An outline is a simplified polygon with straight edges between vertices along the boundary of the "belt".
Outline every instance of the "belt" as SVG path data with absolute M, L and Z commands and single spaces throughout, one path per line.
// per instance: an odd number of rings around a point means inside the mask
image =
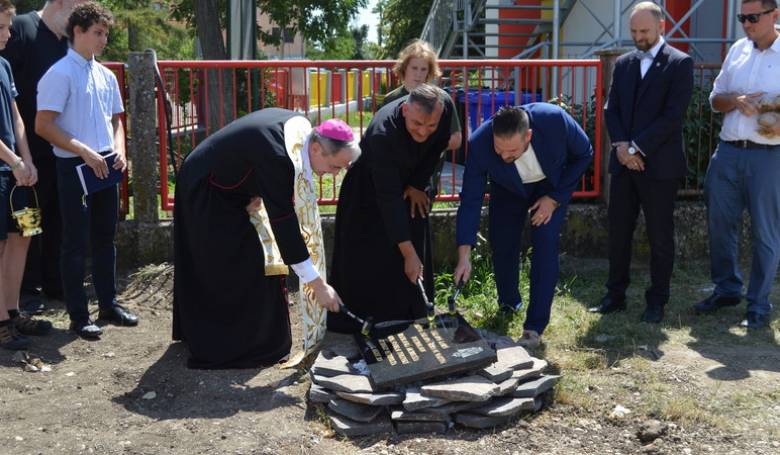
M 776 147 L 780 147 L 780 144 L 776 145 L 764 144 L 757 143 L 747 140 L 738 140 L 736 141 L 722 141 L 725 143 L 739 148 L 746 149 L 756 148 L 761 149 L 771 149 Z

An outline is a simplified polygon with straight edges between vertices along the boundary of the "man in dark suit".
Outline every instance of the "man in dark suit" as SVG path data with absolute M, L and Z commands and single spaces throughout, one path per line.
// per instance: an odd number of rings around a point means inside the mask
M 610 157 L 611 184 L 608 213 L 609 225 L 609 277 L 606 285 L 608 292 L 599 305 L 589 310 L 604 314 L 626 309 L 625 294 L 630 281 L 629 271 L 633 233 L 640 207 L 644 213 L 651 252 L 651 285 L 645 292 L 646 308 L 641 318 L 643 322 L 658 323 L 663 319 L 665 305 L 669 299 L 674 257 L 674 229 L 673 220 L 674 204 L 679 182 L 686 172 L 686 162 L 683 147 L 683 118 L 692 94 L 693 81 L 692 60 L 688 55 L 666 44 L 662 36 L 664 29 L 663 13 L 658 6 L 650 2 L 641 2 L 633 8 L 630 19 L 630 30 L 637 49 L 618 58 L 614 70 L 605 116 L 613 147 Z
M 454 273 L 455 282 L 467 281 L 471 274 L 470 251 L 476 242 L 487 181 L 491 182 L 489 209 L 489 237 L 500 309 L 515 312 L 522 306 L 518 286 L 521 235 L 526 217 L 530 214 L 532 246 L 530 297 L 521 343 L 527 347 L 536 347 L 549 321 L 552 301 L 559 270 L 559 238 L 569 201 L 592 157 L 593 151 L 587 135 L 572 117 L 559 107 L 545 103 L 532 103 L 517 107 L 502 107 L 492 119 L 483 123 L 469 138 L 469 152 L 466 163 L 456 227 L 459 261 Z

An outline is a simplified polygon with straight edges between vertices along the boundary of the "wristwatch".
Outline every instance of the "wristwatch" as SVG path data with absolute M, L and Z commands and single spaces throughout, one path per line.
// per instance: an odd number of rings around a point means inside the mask
M 634 155 L 639 151 L 633 146 L 629 146 L 628 150 L 627 150 L 629 155 Z

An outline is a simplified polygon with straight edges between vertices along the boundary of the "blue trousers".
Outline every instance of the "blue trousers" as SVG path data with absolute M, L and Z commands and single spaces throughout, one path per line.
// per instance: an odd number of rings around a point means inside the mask
M 519 265 L 522 234 L 528 210 L 538 198 L 548 193 L 550 188 L 546 180 L 524 185 L 526 198 L 507 190 L 496 183 L 492 183 L 489 204 L 489 239 L 499 300 L 499 304 L 514 305 L 521 301 L 519 290 Z M 563 204 L 554 211 L 548 224 L 535 227 L 531 225 L 532 254 L 530 276 L 530 301 L 527 310 L 524 328 L 542 334 L 549 322 L 552 302 L 559 273 L 559 237 L 568 204 Z
M 115 275 L 116 250 L 114 241 L 118 216 L 118 186 L 113 186 L 84 197 L 83 192 L 75 167 L 84 162 L 81 158 L 61 158 L 57 158 L 58 185 L 63 231 L 60 264 L 65 302 L 71 321 L 84 322 L 89 318 L 88 303 L 83 283 L 88 242 L 90 242 L 92 276 L 100 308 L 105 310 L 116 304 L 115 299 L 116 294 Z
M 767 315 L 772 309 L 769 299 L 772 283 L 777 271 L 780 258 L 780 146 L 769 149 L 741 149 L 720 141 L 712 157 L 705 179 L 705 196 L 708 212 L 708 227 L 711 267 L 711 278 L 716 286 L 715 295 L 734 297 L 742 295 L 743 281 L 738 265 L 737 247 L 743 212 L 747 210 L 751 219 L 752 258 L 751 274 L 746 296 L 748 303 L 747 311 Z

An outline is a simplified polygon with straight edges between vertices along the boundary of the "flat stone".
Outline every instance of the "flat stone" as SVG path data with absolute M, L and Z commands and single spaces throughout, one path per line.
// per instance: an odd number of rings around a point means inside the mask
M 494 382 L 501 382 L 511 377 L 514 370 L 520 370 L 532 367 L 535 361 L 522 346 L 509 346 L 497 349 L 497 361 L 491 365 L 477 372 L 479 374 Z
M 351 393 L 373 393 L 373 388 L 368 377 L 357 375 L 344 374 L 339 376 L 329 377 L 313 376 L 313 382 L 325 388 L 335 392 L 339 391 Z
M 374 421 L 366 423 L 358 422 L 329 411 L 329 417 L 334 431 L 339 434 L 350 437 L 362 436 L 380 434 L 388 434 L 393 432 L 393 426 L 388 415 L 385 413 L 380 414 Z
M 420 422 L 424 421 L 445 422 L 449 420 L 448 415 L 430 412 L 428 410 L 418 411 L 407 411 L 399 409 L 391 411 L 391 419 L 394 421 L 415 421 Z
M 333 411 L 354 421 L 367 423 L 372 421 L 385 409 L 381 407 L 369 406 L 355 403 L 337 398 L 335 398 L 328 403 L 328 408 Z
M 536 397 L 549 390 L 556 384 L 560 376 L 548 375 L 520 384 L 512 394 L 514 397 L 521 398 L 531 398 Z
M 477 374 L 486 378 L 493 382 L 498 383 L 510 378 L 511 378 L 514 371 L 513 369 L 504 365 L 497 363 L 495 363 L 487 367 L 477 371 Z
M 480 402 L 453 402 L 442 406 L 429 408 L 425 409 L 425 411 L 431 413 L 435 413 L 449 416 L 456 413 L 472 409 L 480 406 L 484 403 Z
M 330 331 L 327 331 L 321 343 L 321 351 L 327 355 L 332 356 L 343 356 L 350 360 L 360 359 L 360 351 L 358 346 L 354 339 L 354 335 L 348 334 L 342 334 Z
M 475 375 L 467 377 L 458 378 L 434 384 L 424 385 L 421 389 L 421 393 L 428 396 L 446 399 L 450 401 L 462 401 L 483 402 L 488 400 L 498 392 L 499 388 L 495 383 L 481 376 Z
M 350 393 L 337 391 L 336 395 L 345 400 L 361 404 L 373 406 L 384 406 L 401 404 L 404 400 L 403 394 L 395 392 L 379 393 Z
M 482 429 L 491 428 L 508 423 L 511 419 L 511 417 L 493 417 L 477 414 L 465 412 L 466 413 L 459 413 L 455 415 L 455 422 L 461 425 L 471 428 Z
M 534 362 L 530 368 L 516 370 L 512 375 L 512 378 L 516 378 L 522 381 L 528 381 L 526 380 L 537 378 L 541 376 L 543 371 L 547 368 L 548 364 L 546 360 L 532 358 Z
M 311 373 L 323 377 L 331 377 L 343 374 L 351 374 L 355 372 L 350 367 L 350 362 L 345 356 L 333 356 L 329 357 L 321 351 L 318 355 L 314 363 L 311 368 Z
M 522 398 L 507 397 L 503 398 L 498 398 L 491 400 L 485 405 L 470 410 L 469 412 L 493 417 L 509 417 L 517 414 L 523 411 L 536 411 L 538 405 L 535 398 Z
M 313 383 L 312 384 L 309 391 L 309 400 L 315 403 L 327 403 L 336 397 L 335 395 L 323 387 Z
M 403 406 L 407 411 L 411 411 L 445 405 L 450 401 L 440 398 L 430 397 L 422 395 L 418 388 L 410 388 L 406 390 L 406 395 L 403 401 Z
M 429 422 L 431 421 L 413 422 L 400 421 L 395 423 L 396 430 L 398 434 L 427 434 L 434 433 L 441 434 L 446 433 L 448 426 L 448 422 Z
M 496 396 L 503 396 L 511 394 L 517 387 L 521 380 L 521 379 L 513 376 L 506 380 L 502 381 L 497 384 L 499 388 L 498 393 L 497 391 Z

